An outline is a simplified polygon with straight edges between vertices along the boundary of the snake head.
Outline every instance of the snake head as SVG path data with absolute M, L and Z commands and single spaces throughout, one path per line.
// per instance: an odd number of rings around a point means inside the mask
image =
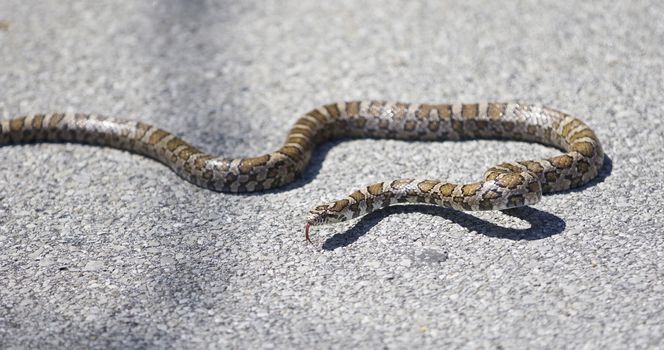
M 347 217 L 341 212 L 336 209 L 335 203 L 328 204 L 319 205 L 314 208 L 310 210 L 306 218 L 307 225 L 315 226 L 328 224 L 341 222 L 347 220 Z
M 307 241 L 311 243 L 309 235 L 310 226 L 317 226 L 345 221 L 349 218 L 342 212 L 346 209 L 339 206 L 338 202 L 334 202 L 332 203 L 319 205 L 310 210 L 306 218 L 305 235 Z

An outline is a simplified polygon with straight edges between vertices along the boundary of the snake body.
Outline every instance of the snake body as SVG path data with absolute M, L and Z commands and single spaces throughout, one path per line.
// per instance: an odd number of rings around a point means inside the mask
M 307 239 L 309 226 L 338 222 L 361 216 L 383 207 L 402 202 L 421 202 L 462 210 L 497 210 L 533 204 L 539 201 L 542 194 L 570 189 L 586 183 L 595 177 L 603 164 L 604 157 L 600 142 L 591 128 L 575 117 L 543 106 L 511 103 L 443 104 L 414 104 L 378 101 L 355 101 L 329 104 L 310 111 L 298 119 L 288 134 L 284 145 L 277 151 L 257 157 L 230 159 L 207 154 L 171 133 L 141 122 L 108 118 L 91 114 L 63 113 L 39 114 L 0 121 L 0 145 L 34 142 L 71 142 L 100 145 L 126 150 L 153 158 L 168 166 L 184 179 L 201 187 L 222 192 L 252 192 L 278 187 L 293 181 L 304 171 L 317 144 L 336 138 L 385 138 L 405 140 L 425 140 L 502 139 L 536 142 L 562 149 L 565 153 L 545 159 L 504 163 L 492 167 L 485 172 L 483 181 L 465 184 L 456 184 L 430 179 L 401 179 L 373 184 L 352 193 L 346 198 L 316 206 L 307 217 Z

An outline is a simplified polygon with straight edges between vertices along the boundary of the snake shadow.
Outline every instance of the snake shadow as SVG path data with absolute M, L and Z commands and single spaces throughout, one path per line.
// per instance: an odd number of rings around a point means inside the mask
M 604 161 L 603 166 L 596 177 L 587 183 L 579 187 L 571 189 L 564 191 L 554 193 L 556 194 L 561 194 L 573 192 L 579 192 L 603 182 L 611 175 L 613 168 L 613 161 L 609 156 L 605 154 L 604 157 Z
M 468 231 L 475 232 L 490 237 L 514 240 L 536 240 L 546 238 L 562 232 L 566 226 L 565 221 L 553 214 L 530 207 L 523 207 L 505 210 L 501 211 L 508 215 L 528 222 L 530 227 L 521 229 L 510 228 L 501 226 L 474 216 L 470 214 L 452 209 L 423 204 L 414 204 L 410 205 L 397 205 L 373 212 L 363 217 L 351 228 L 343 233 L 337 234 L 327 239 L 321 247 L 325 250 L 332 250 L 350 245 L 356 241 L 387 216 L 395 214 L 422 213 L 443 218 L 465 227 Z
M 283 191 L 289 191 L 293 189 L 299 188 L 313 181 L 319 173 L 322 167 L 324 161 L 331 149 L 340 144 L 354 139 L 351 138 L 341 138 L 339 139 L 325 142 L 317 147 L 314 151 L 308 165 L 298 179 L 283 187 Z
M 339 144 L 354 139 L 348 138 L 342 138 L 335 140 L 325 142 L 317 146 L 313 153 L 309 162 L 302 174 L 293 181 L 287 184 L 275 188 L 254 192 L 241 193 L 240 195 L 249 197 L 254 196 L 260 196 L 266 193 L 275 193 L 286 192 L 300 188 L 314 180 L 320 172 L 322 168 L 323 162 L 330 150 Z

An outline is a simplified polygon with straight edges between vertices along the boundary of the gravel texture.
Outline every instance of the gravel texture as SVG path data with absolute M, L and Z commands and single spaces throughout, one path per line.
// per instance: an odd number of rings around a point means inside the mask
M 355 99 L 384 99 L 417 102 L 440 102 L 489 100 L 538 102 L 579 115 L 597 131 L 610 161 L 598 180 L 580 190 L 547 196 L 537 206 L 509 212 L 463 213 L 423 206 L 404 206 L 381 211 L 357 221 L 315 229 L 313 246 L 304 242 L 303 229 L 305 211 L 321 201 L 344 196 L 363 184 L 406 176 L 424 176 L 455 181 L 476 180 L 487 167 L 498 162 L 554 155 L 555 149 L 518 142 L 478 141 L 436 143 L 362 140 L 324 144 L 302 179 L 281 190 L 249 195 L 220 194 L 194 187 L 155 161 L 121 151 L 65 143 L 0 147 L 0 348 L 417 348 L 654 348 L 664 346 L 664 151 L 664 3 L 660 1 L 367 1 L 74 1 L 0 0 L 0 118 L 42 111 L 82 111 L 138 119 L 168 129 L 210 152 L 232 156 L 256 155 L 277 149 L 297 115 L 326 102 Z

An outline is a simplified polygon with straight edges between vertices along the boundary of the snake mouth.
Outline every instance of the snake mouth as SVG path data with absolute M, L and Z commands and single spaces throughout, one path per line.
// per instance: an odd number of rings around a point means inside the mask
M 307 225 L 312 226 L 317 226 L 323 224 L 323 216 L 319 213 L 311 211 L 307 216 L 305 220 Z
M 305 238 L 307 242 L 312 243 L 310 239 L 310 230 L 311 226 L 318 226 L 327 223 L 326 220 L 325 212 L 320 212 L 313 210 L 309 212 L 306 218 L 305 231 Z
M 311 243 L 309 231 L 312 226 L 316 226 L 345 221 L 345 217 L 341 217 L 336 213 L 331 213 L 325 210 L 321 211 L 315 209 L 310 211 L 306 218 L 305 231 L 305 237 L 308 242 Z

